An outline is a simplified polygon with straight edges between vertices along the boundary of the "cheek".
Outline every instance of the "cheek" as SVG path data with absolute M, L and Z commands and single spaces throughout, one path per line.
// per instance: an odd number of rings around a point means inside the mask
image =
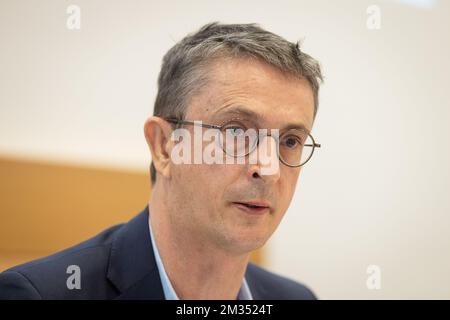
M 213 203 L 213 200 L 221 198 L 224 187 L 225 181 L 228 176 L 220 170 L 218 165 L 194 164 L 189 165 L 176 165 L 174 169 L 174 183 L 176 188 L 181 189 L 181 192 L 187 200 L 196 202 L 202 206 L 208 206 L 208 203 Z
M 290 203 L 295 192 L 296 187 L 297 183 L 300 173 L 301 168 L 297 169 L 289 168 L 290 171 L 285 172 L 284 175 L 285 178 L 283 180 L 282 185 L 280 189 L 282 193 L 280 196 L 283 200 L 283 206 L 288 206 Z
M 190 175 L 193 181 L 195 181 L 195 188 L 197 193 L 199 193 L 198 197 L 209 203 L 208 207 L 213 205 L 215 210 L 220 210 L 226 200 L 226 193 L 229 187 L 234 185 L 234 182 L 237 181 L 242 171 L 242 166 L 235 165 L 217 164 L 209 165 L 203 164 L 201 165 L 196 165 L 195 168 L 191 169 Z

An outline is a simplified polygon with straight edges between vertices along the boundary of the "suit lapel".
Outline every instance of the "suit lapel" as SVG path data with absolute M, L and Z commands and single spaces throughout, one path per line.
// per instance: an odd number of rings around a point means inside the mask
M 255 267 L 252 263 L 248 263 L 245 275 L 246 280 L 253 298 L 253 300 L 260 300 L 269 299 L 270 295 L 271 294 L 267 290 L 262 284 L 255 271 Z
M 114 240 L 111 247 L 110 257 L 107 274 L 108 279 L 113 283 L 120 293 L 117 299 L 164 299 L 164 294 L 151 243 L 148 222 L 149 209 L 147 206 L 141 213 L 121 228 Z

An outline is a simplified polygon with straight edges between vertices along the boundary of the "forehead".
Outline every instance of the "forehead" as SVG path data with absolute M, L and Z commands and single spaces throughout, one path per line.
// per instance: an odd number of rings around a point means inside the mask
M 314 109 L 314 100 L 312 90 L 307 80 L 297 78 L 283 73 L 274 67 L 255 59 L 222 59 L 212 64 L 208 69 L 209 82 L 205 89 L 193 98 L 187 111 L 186 118 L 207 121 L 217 121 L 225 117 L 244 115 L 247 109 L 246 116 L 251 117 L 261 125 L 268 128 L 280 128 L 290 124 L 304 125 L 308 131 L 312 129 Z

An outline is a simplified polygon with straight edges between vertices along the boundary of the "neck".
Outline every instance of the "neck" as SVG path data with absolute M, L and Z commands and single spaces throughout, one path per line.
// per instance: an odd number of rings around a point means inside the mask
M 180 299 L 236 299 L 241 286 L 249 258 L 249 254 L 236 254 L 228 252 L 212 243 L 198 237 L 192 232 L 176 225 L 176 221 L 170 219 L 171 210 L 168 206 L 171 202 L 165 197 L 168 193 L 155 186 L 151 196 L 152 200 L 149 205 L 153 235 L 166 272 L 175 291 Z M 184 214 L 189 215 L 189 211 Z

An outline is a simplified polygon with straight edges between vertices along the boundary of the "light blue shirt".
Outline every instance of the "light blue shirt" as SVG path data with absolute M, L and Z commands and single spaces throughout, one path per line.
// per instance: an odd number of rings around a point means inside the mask
M 155 258 L 158 270 L 162 284 L 162 286 L 166 300 L 179 300 L 179 299 L 165 271 L 164 266 L 162 261 L 155 241 L 153 235 L 151 224 L 149 219 L 149 224 L 150 236 Z M 237 300 L 253 300 L 249 287 L 244 276 L 242 284 L 237 297 Z

